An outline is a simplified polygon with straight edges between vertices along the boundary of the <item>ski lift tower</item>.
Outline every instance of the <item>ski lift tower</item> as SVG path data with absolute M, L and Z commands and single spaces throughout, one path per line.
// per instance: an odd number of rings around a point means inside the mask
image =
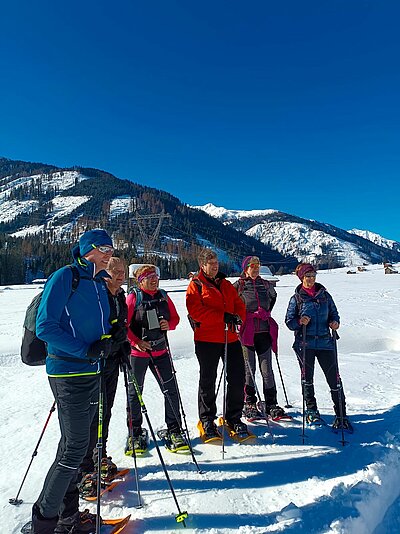
M 159 236 L 163 221 L 171 218 L 170 214 L 166 214 L 164 210 L 158 214 L 145 215 L 139 214 L 136 204 L 133 213 L 134 218 L 138 227 L 143 245 L 143 259 L 146 261 L 156 242 Z M 154 230 L 152 230 L 152 224 L 155 220 L 156 224 Z

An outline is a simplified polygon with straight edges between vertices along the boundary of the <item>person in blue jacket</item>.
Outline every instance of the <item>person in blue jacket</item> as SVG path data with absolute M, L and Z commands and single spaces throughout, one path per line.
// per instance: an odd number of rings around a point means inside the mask
M 296 334 L 293 348 L 297 356 L 302 372 L 303 391 L 306 407 L 306 420 L 308 424 L 318 424 L 322 422 L 318 411 L 313 382 L 315 361 L 317 358 L 329 386 L 336 416 L 333 423 L 333 430 L 341 428 L 351 431 L 352 427 L 346 413 L 346 405 L 344 392 L 342 387 L 339 395 L 337 359 L 334 349 L 333 339 L 330 330 L 337 330 L 340 325 L 340 318 L 334 301 L 323 285 L 316 283 L 316 269 L 310 263 L 300 263 L 296 269 L 296 273 L 302 283 L 298 285 L 288 304 L 285 320 L 286 326 Z M 304 340 L 302 334 L 306 332 Z
M 109 321 L 110 309 L 107 291 L 103 278 L 108 276 L 105 270 L 114 250 L 112 240 L 105 230 L 95 229 L 84 233 L 72 251 L 74 259 L 73 268 L 66 266 L 56 271 L 48 280 L 45 286 L 36 321 L 36 335 L 47 343 L 46 369 L 50 385 L 56 402 L 61 434 L 56 457 L 48 472 L 41 492 L 32 509 L 32 534 L 63 534 L 71 532 L 78 534 L 95 531 L 96 515 L 79 511 L 78 471 L 89 444 L 91 422 L 98 407 L 98 390 L 101 361 L 109 355 L 112 344 L 109 333 L 111 326 Z M 74 273 L 79 276 L 79 282 L 75 290 L 71 289 Z

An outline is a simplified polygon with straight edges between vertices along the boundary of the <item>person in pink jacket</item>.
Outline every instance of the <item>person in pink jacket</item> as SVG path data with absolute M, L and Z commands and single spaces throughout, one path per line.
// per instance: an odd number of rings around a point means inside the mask
M 180 318 L 172 301 L 164 290 L 159 289 L 159 279 L 156 266 L 148 264 L 144 264 L 134 273 L 139 286 L 128 295 L 126 300 L 128 308 L 128 339 L 131 344 L 131 366 L 140 390 L 143 391 L 145 376 L 149 367 L 160 387 L 161 391 L 168 390 L 164 398 L 165 420 L 168 432 L 168 440 L 176 450 L 187 446 L 186 438 L 182 429 L 178 391 L 172 368 L 171 357 L 168 351 L 166 332 L 175 329 L 179 322 Z M 130 383 L 128 389 L 128 396 L 132 421 L 133 445 L 132 438 L 128 438 L 125 455 L 133 455 L 132 446 L 141 453 L 145 447 L 147 433 L 142 428 L 142 416 L 140 404 L 134 386 Z

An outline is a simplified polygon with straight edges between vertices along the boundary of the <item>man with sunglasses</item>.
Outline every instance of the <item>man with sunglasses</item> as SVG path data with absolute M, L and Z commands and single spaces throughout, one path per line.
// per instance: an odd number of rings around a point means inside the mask
M 316 358 L 320 365 L 330 389 L 331 397 L 334 405 L 335 417 L 332 427 L 336 431 L 342 428 L 347 431 L 352 432 L 352 426 L 346 414 L 345 394 L 340 383 L 341 393 L 339 395 L 337 359 L 334 349 L 334 341 L 329 329 L 336 330 L 340 327 L 340 318 L 334 300 L 322 284 L 316 282 L 317 273 L 314 267 L 308 263 L 300 263 L 296 269 L 296 273 L 301 282 L 297 287 L 289 302 L 285 318 L 286 326 L 295 333 L 295 339 L 293 347 L 298 359 L 302 373 L 303 393 L 306 405 L 306 422 L 310 425 L 314 426 L 323 424 L 317 405 L 313 383 L 315 362 Z
M 87 512 L 79 512 L 78 472 L 89 443 L 91 423 L 98 407 L 98 389 L 101 360 L 107 358 L 111 351 L 110 328 L 110 309 L 107 291 L 103 278 L 108 275 L 105 270 L 114 251 L 111 238 L 105 230 L 95 229 L 84 233 L 72 251 L 74 259 L 72 266 L 65 266 L 54 273 L 46 283 L 38 311 L 36 329 L 37 336 L 47 343 L 46 369 L 53 394 L 56 401 L 61 434 L 56 457 L 47 474 L 42 491 L 32 509 L 32 534 L 64 534 L 72 532 L 79 534 L 95 531 L 96 516 Z M 74 278 L 78 282 L 74 290 L 73 285 Z

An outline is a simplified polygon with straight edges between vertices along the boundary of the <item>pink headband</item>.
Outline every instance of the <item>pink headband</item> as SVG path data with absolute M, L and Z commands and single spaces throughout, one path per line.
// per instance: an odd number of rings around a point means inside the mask
M 137 279 L 139 283 L 145 279 L 151 276 L 156 276 L 157 278 L 157 273 L 153 270 L 149 271 L 149 270 L 142 272 L 141 274 Z

